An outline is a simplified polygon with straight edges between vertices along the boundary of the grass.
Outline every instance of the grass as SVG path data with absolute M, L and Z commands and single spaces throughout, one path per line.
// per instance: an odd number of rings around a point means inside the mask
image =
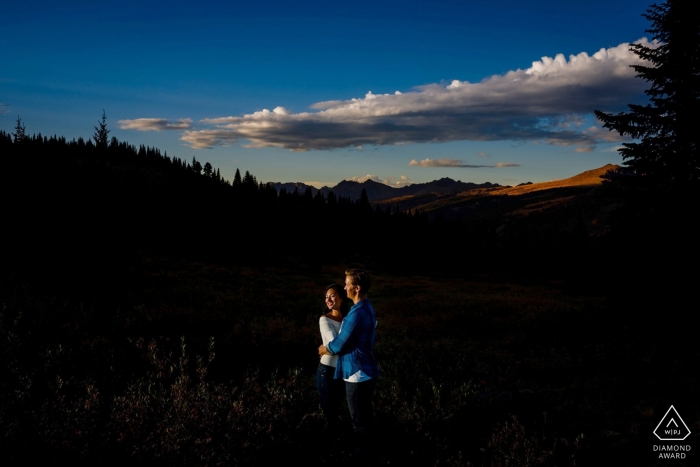
M 295 456 L 312 465 L 348 462 L 343 440 L 350 435 L 347 414 L 339 438 L 320 441 L 323 425 L 314 384 L 319 337 L 317 328 L 325 285 L 342 280 L 344 267 L 330 264 L 318 270 L 242 267 L 142 255 L 119 282 L 119 289 L 72 295 L 42 287 L 17 277 L 4 276 L 0 289 L 3 374 L 0 383 L 0 418 L 3 431 L 2 446 L 12 464 L 30 463 L 38 446 L 52 454 L 57 463 L 131 462 L 192 465 L 258 465 Z M 373 284 L 370 293 L 378 318 L 376 353 L 382 373 L 375 397 L 378 447 L 372 458 L 376 464 L 449 465 L 584 465 L 612 459 L 650 465 L 651 431 L 671 402 L 680 410 L 692 431 L 697 432 L 700 408 L 693 393 L 699 378 L 688 370 L 699 354 L 692 346 L 655 337 L 651 329 L 630 324 L 608 295 L 567 291 L 561 283 L 514 276 L 419 276 L 371 269 Z

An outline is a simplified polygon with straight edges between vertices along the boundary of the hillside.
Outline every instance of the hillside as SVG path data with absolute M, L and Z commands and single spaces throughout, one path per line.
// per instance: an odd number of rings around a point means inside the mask
M 513 187 L 503 187 L 492 191 L 491 194 L 505 194 L 511 196 L 516 196 L 533 192 L 558 188 L 579 187 L 586 186 L 590 187 L 600 185 L 604 179 L 600 178 L 607 172 L 616 169 L 619 165 L 608 164 L 599 168 L 586 171 L 572 177 L 565 179 L 546 182 L 535 183 Z
M 358 200 L 364 188 L 371 203 L 387 205 L 398 205 L 408 209 L 412 209 L 428 203 L 439 198 L 447 198 L 460 195 L 468 191 L 481 194 L 486 193 L 493 195 L 518 195 L 555 188 L 593 186 L 602 183 L 601 175 L 620 166 L 608 164 L 602 167 L 584 172 L 566 179 L 546 182 L 523 184 L 515 187 L 501 186 L 497 183 L 488 182 L 480 184 L 458 181 L 446 177 L 426 183 L 417 183 L 397 188 L 370 180 L 363 182 L 345 180 L 332 187 L 325 186 L 319 189 L 301 182 L 269 182 L 278 193 L 283 189 L 288 193 L 293 193 L 295 190 L 302 194 L 309 188 L 314 197 L 319 190 L 325 197 L 332 191 L 335 195 L 354 200 Z
M 600 168 L 589 170 L 566 179 L 528 184 L 512 187 L 501 187 L 496 185 L 475 187 L 458 192 L 429 192 L 423 191 L 414 195 L 406 195 L 379 201 L 374 203 L 381 206 L 398 206 L 399 209 L 420 210 L 432 216 L 439 214 L 447 218 L 461 217 L 466 218 L 481 217 L 521 210 L 531 204 L 555 204 L 565 202 L 575 195 L 583 193 L 602 184 L 602 175 L 619 166 L 608 164 Z

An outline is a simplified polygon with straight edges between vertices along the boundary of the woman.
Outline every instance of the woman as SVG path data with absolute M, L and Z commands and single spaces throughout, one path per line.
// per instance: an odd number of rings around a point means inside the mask
M 343 380 L 334 378 L 337 356 L 323 355 L 318 368 L 316 381 L 322 409 L 327 421 L 329 431 L 333 432 L 337 428 L 339 409 L 342 402 L 345 397 L 345 385 Z M 323 345 L 327 345 L 331 341 L 339 334 L 341 323 L 348 307 L 347 298 L 344 288 L 337 284 L 332 284 L 326 287 L 325 301 L 328 312 L 319 318 L 319 324 Z

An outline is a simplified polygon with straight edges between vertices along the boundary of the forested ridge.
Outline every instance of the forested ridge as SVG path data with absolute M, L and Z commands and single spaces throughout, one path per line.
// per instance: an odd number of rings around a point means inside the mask
M 142 146 L 138 148 L 113 138 L 108 145 L 100 146 L 81 139 L 70 141 L 60 137 L 27 136 L 14 142 L 8 133 L 0 132 L 0 141 L 3 167 L 0 172 L 2 195 L 8 206 L 5 216 L 9 226 L 10 243 L 19 246 L 8 253 L 24 263 L 33 256 L 55 255 L 59 258 L 71 258 L 74 263 L 86 254 L 101 263 L 104 255 L 119 258 L 134 250 L 156 251 L 243 263 L 277 263 L 293 258 L 308 264 L 321 264 L 324 246 L 344 242 L 336 260 L 370 256 L 391 261 L 409 254 L 419 261 L 431 261 L 430 254 L 422 258 L 417 243 L 435 246 L 461 241 L 470 242 L 471 257 L 494 239 L 492 225 L 439 220 L 431 222 L 425 214 L 371 206 L 366 195 L 355 201 L 329 193 L 326 197 L 322 193 L 277 191 L 246 171 L 242 177 L 238 169 L 233 181 L 226 180 L 208 163 L 171 157 L 155 148 Z
M 8 270 L 38 273 L 53 278 L 76 274 L 87 280 L 116 271 L 137 252 L 142 252 L 242 265 L 293 265 L 318 270 L 321 264 L 355 261 L 417 271 L 491 271 L 525 267 L 540 274 L 598 276 L 602 281 L 611 268 L 599 264 L 610 261 L 634 276 L 639 258 L 634 252 L 653 244 L 685 248 L 682 216 L 694 210 L 689 204 L 694 187 L 647 187 L 634 178 L 621 180 L 613 175 L 598 188 L 550 190 L 535 196 L 476 198 L 469 217 L 435 215 L 378 204 L 373 207 L 364 193 L 357 202 L 331 193 L 276 190 L 269 184 L 259 182 L 253 174 L 237 170 L 233 181 L 225 180 L 210 163 L 171 157 L 154 147 L 137 147 L 113 138 L 107 143 L 106 122 L 95 128 L 95 142 L 37 135 L 29 136 L 19 118 L 13 135 L 0 130 L 0 194 L 5 203 L 4 215 L 8 247 L 3 253 Z M 567 202 L 546 206 L 549 193 L 565 198 Z M 526 215 L 512 213 L 533 205 Z M 646 255 L 658 256 L 660 248 L 652 248 Z

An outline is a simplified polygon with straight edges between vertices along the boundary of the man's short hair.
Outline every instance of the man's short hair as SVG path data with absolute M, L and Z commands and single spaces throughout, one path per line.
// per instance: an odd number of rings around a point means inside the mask
M 364 294 L 368 293 L 369 289 L 370 289 L 371 281 L 368 273 L 361 269 L 349 269 L 344 272 L 346 276 L 350 277 L 351 283 L 356 286 L 360 286 L 360 292 Z

